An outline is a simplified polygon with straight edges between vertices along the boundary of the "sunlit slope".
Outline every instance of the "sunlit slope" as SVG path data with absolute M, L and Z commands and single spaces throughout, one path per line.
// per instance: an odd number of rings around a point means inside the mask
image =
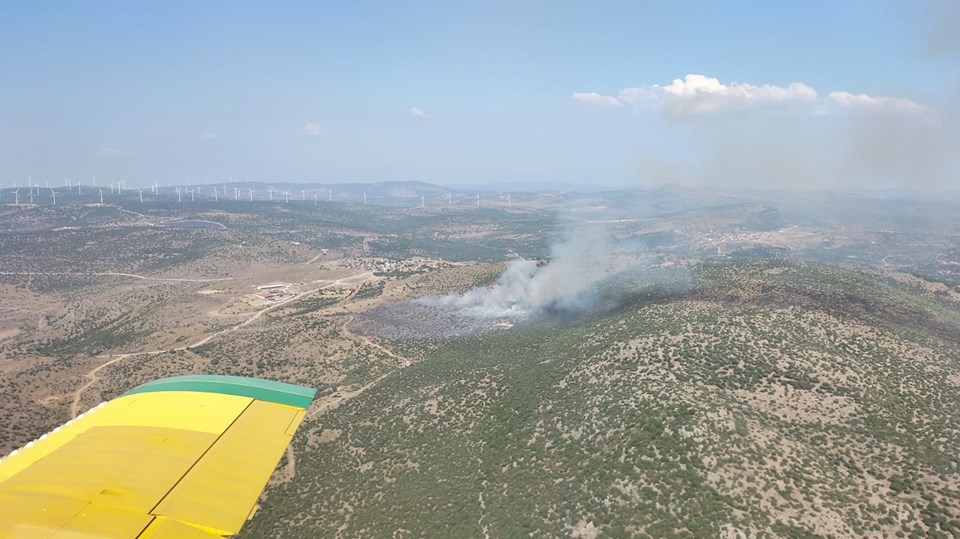
M 960 534 L 960 305 L 916 289 L 860 273 L 815 265 L 760 262 L 701 268 L 687 291 L 664 294 L 624 286 L 609 290 L 605 313 L 577 322 L 544 322 L 442 344 L 427 360 L 386 378 L 380 385 L 303 427 L 304 435 L 296 438 L 296 477 L 272 490 L 245 536 L 444 537 L 595 537 L 707 537 L 737 530 L 780 536 L 951 535 Z

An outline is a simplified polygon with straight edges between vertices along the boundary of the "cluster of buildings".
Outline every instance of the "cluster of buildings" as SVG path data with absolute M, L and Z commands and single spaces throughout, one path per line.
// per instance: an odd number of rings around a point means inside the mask
M 271 284 L 258 286 L 257 296 L 268 301 L 275 301 L 287 293 L 289 285 L 280 283 L 282 284 Z
M 370 271 L 387 273 L 392 272 L 424 273 L 450 267 L 454 264 L 441 260 L 431 259 L 416 257 L 400 260 L 394 260 L 378 257 L 372 257 L 370 258 L 354 258 L 345 260 L 342 265 L 347 268 L 362 269 Z

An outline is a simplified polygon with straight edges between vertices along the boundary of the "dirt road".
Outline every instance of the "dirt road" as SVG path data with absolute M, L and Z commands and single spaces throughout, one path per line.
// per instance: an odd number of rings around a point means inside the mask
M 73 399 L 71 405 L 71 418 L 76 418 L 79 412 L 78 410 L 82 393 L 94 384 L 97 380 L 96 374 L 103 368 L 123 359 L 123 357 L 117 357 L 117 358 L 102 364 L 89 371 L 85 376 L 90 380 L 76 390 L 73 395 Z
M 287 300 L 276 303 L 258 311 L 244 321 L 220 331 L 214 333 L 189 345 L 168 349 L 137 352 L 115 355 L 97 356 L 104 358 L 113 358 L 108 361 L 94 368 L 85 374 L 89 381 L 78 388 L 73 394 L 71 409 L 71 417 L 75 418 L 78 413 L 79 405 L 83 392 L 90 388 L 97 380 L 96 373 L 104 367 L 130 357 L 144 355 L 156 355 L 170 352 L 187 350 L 201 346 L 218 337 L 237 330 L 254 322 L 268 312 L 324 289 L 336 286 L 363 278 L 358 285 L 357 290 L 367 280 L 373 276 L 371 271 L 335 280 L 328 284 L 299 294 Z M 349 297 L 357 294 L 355 289 Z
M 164 282 L 183 282 L 198 283 L 219 282 L 231 280 L 233 277 L 201 279 L 179 278 L 165 278 L 145 276 L 134 274 L 119 272 L 0 272 L 0 275 L 16 275 L 39 276 L 106 276 L 123 277 Z

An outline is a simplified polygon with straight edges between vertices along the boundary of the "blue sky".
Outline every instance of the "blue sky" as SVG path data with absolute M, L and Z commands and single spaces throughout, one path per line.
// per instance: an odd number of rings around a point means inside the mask
M 798 2 L 154 2 L 0 2 L 0 182 L 94 176 L 140 183 L 246 177 L 275 181 L 358 181 L 419 180 L 449 185 L 585 184 L 646 186 L 664 182 L 763 186 L 904 185 L 948 186 L 956 177 L 955 145 L 960 55 L 948 36 L 941 47 L 937 28 L 958 14 L 949 2 L 835 0 Z

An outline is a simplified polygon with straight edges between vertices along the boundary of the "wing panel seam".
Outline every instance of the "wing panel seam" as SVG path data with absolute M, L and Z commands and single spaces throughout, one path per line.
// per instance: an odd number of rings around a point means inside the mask
M 156 519 L 155 511 L 177 487 L 203 459 L 220 440 L 236 423 L 239 419 L 248 410 L 255 400 L 251 399 L 243 409 L 223 431 L 213 441 L 194 462 L 158 501 L 148 513 Z

